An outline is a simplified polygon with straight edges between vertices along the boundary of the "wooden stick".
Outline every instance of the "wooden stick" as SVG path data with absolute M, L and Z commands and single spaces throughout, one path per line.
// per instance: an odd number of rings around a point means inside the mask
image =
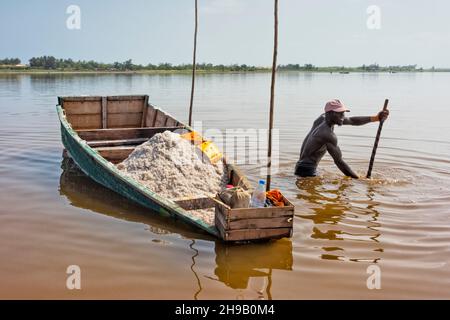
M 198 2 L 199 1 L 195 0 L 195 23 L 194 42 L 193 57 L 192 76 L 191 93 L 190 102 L 189 115 L 189 119 L 188 123 L 190 127 L 192 123 L 193 97 L 194 99 L 195 74 L 196 70 L 196 52 L 197 40 L 198 20 Z
M 272 72 L 271 81 L 270 104 L 270 114 L 269 125 L 268 152 L 267 175 L 266 190 L 269 191 L 271 182 L 271 167 L 272 145 L 272 138 L 273 118 L 274 104 L 275 84 L 277 61 L 278 32 L 278 0 L 274 0 L 274 44 L 273 55 Z
M 143 105 L 142 116 L 141 123 L 141 127 L 145 127 L 146 123 L 146 119 L 148 110 L 148 95 L 146 95 L 144 99 Z
M 102 127 L 103 129 L 107 128 L 107 97 L 102 97 L 101 107 L 102 115 Z
M 372 170 L 379 141 L 381 133 L 382 128 L 383 126 L 384 120 L 380 119 L 379 125 L 373 148 L 370 161 L 368 170 L 367 175 L 366 177 L 369 178 L 371 177 Z M 387 109 L 388 104 L 389 100 L 387 99 L 385 99 L 383 110 L 384 111 L 388 110 Z

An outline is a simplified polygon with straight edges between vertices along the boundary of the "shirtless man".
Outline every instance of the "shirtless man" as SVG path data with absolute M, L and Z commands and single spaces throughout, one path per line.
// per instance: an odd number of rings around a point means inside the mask
M 345 117 L 344 113 L 350 111 L 338 100 L 331 100 L 325 104 L 325 113 L 315 120 L 312 128 L 304 140 L 300 152 L 300 159 L 296 162 L 295 175 L 302 177 L 309 177 L 317 175 L 316 170 L 319 163 L 326 151 L 331 155 L 338 168 L 347 176 L 358 179 L 358 175 L 352 170 L 342 158 L 342 154 L 338 144 L 337 137 L 334 132 L 334 125 L 353 125 L 357 126 L 366 124 L 370 122 L 383 121 L 388 117 L 390 111 L 381 111 L 375 116 L 351 117 Z

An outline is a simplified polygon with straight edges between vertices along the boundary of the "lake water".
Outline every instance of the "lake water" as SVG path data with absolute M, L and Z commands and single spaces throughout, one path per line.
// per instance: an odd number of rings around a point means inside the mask
M 162 108 L 180 120 L 186 121 L 190 89 L 190 76 L 183 75 L 1 75 L 0 83 L 0 298 L 84 298 L 251 299 L 358 298 L 366 299 L 399 298 L 450 298 L 450 127 L 449 123 L 450 73 L 347 74 L 305 73 L 280 73 L 277 78 L 275 125 L 279 130 L 279 171 L 272 177 L 272 187 L 280 188 L 296 205 L 293 238 L 273 242 L 247 245 L 226 245 L 196 230 L 137 206 L 93 182 L 63 161 L 59 125 L 55 109 L 58 95 L 97 95 L 148 94 L 152 103 Z M 373 181 L 345 179 L 327 155 L 320 164 L 320 177 L 298 181 L 292 173 L 302 141 L 327 99 L 340 98 L 352 110 L 351 115 L 373 115 L 381 108 L 385 98 L 389 98 L 391 115 L 384 126 L 374 168 Z M 203 128 L 267 128 L 268 119 L 270 73 L 251 74 L 215 74 L 198 76 L 193 119 L 203 121 Z M 359 127 L 344 126 L 336 128 L 344 158 L 361 176 L 366 172 L 378 123 Z M 81 267 L 81 290 L 68 290 L 66 269 L 70 264 Z M 381 275 L 381 289 L 369 290 L 367 267 L 377 265 Z M 261 164 L 243 164 L 242 169 L 253 182 L 259 180 Z

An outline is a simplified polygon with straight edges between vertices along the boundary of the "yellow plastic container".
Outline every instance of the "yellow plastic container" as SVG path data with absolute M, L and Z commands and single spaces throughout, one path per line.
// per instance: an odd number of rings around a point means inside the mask
M 202 136 L 198 133 L 194 131 L 180 135 L 181 139 L 182 138 L 192 142 L 195 145 L 201 144 L 204 140 Z
M 193 131 L 180 135 L 183 139 L 185 139 L 189 141 L 198 147 L 204 155 L 205 155 L 209 158 L 210 162 L 214 164 L 222 158 L 222 154 L 218 148 L 212 141 L 208 141 L 203 138 L 198 132 Z
M 211 141 L 206 141 L 199 145 L 199 147 L 203 153 L 204 154 L 209 158 L 210 162 L 214 164 L 222 158 L 222 154 L 219 150 L 217 146 Z

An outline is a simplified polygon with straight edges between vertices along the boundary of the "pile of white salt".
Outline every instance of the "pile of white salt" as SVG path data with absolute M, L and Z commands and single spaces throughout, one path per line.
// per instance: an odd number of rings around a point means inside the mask
M 124 161 L 117 165 L 118 169 L 140 182 L 159 195 L 171 199 L 176 199 L 188 197 L 197 197 L 213 196 L 219 191 L 224 189 L 227 181 L 227 175 L 224 163 L 220 159 L 216 164 L 211 164 L 208 159 L 202 158 L 201 152 L 190 142 L 180 137 L 180 135 L 166 130 L 165 132 L 156 134 L 146 142 L 136 147 L 132 153 Z

